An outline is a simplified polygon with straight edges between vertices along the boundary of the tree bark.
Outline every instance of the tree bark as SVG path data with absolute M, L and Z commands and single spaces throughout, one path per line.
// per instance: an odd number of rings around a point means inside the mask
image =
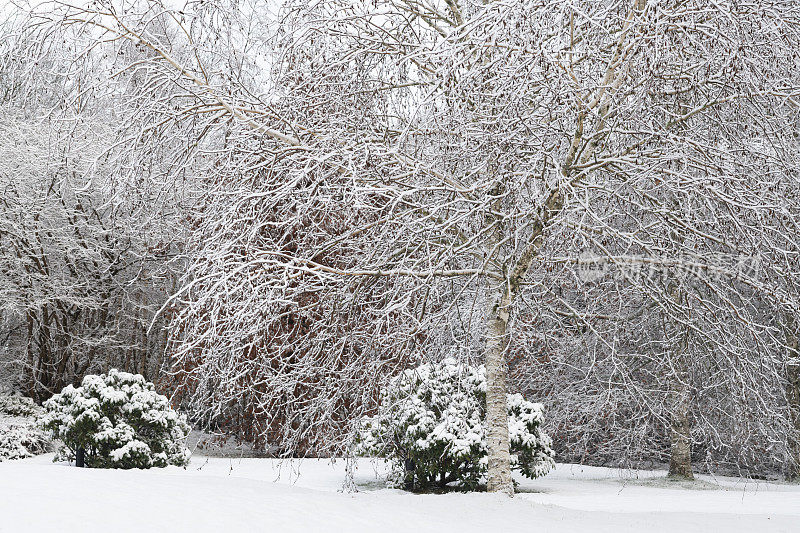
M 680 340 L 675 356 L 675 370 L 669 404 L 670 412 L 670 464 L 668 478 L 691 480 L 694 479 L 691 462 L 691 426 L 689 418 L 690 404 L 690 392 L 688 382 L 689 375 L 687 358 L 688 344 L 686 335 Z
M 788 389 L 789 407 L 793 433 L 790 434 L 788 440 L 788 450 L 790 455 L 787 467 L 787 479 L 793 481 L 800 481 L 800 364 L 790 364 L 788 367 Z
M 670 411 L 670 464 L 668 477 L 673 479 L 688 480 L 694 480 L 691 462 L 691 426 L 689 418 L 691 393 L 689 387 L 689 330 L 681 326 L 678 332 L 678 341 L 674 351 L 672 383 L 670 389 L 668 406 Z M 676 279 L 675 284 L 671 291 L 672 297 L 678 306 L 686 305 L 684 292 Z M 680 238 L 676 234 L 673 238 Z
M 507 332 L 512 298 L 509 285 L 504 283 L 501 287 L 493 287 L 497 295 L 489 300 L 485 361 L 487 386 L 486 395 L 487 442 L 488 460 L 488 474 L 487 491 L 498 492 L 512 496 L 514 492 L 511 469 L 510 440 L 509 436 L 506 385 L 507 368 L 506 364 Z
M 686 389 L 672 392 L 673 398 L 670 417 L 670 457 L 669 478 L 694 480 L 691 462 L 691 426 L 689 420 L 689 395 Z
M 800 343 L 794 329 L 794 321 L 791 317 L 788 321 L 787 332 L 788 358 L 787 365 L 787 388 L 786 392 L 791 425 L 787 439 L 788 458 L 786 468 L 786 479 L 792 481 L 800 481 Z

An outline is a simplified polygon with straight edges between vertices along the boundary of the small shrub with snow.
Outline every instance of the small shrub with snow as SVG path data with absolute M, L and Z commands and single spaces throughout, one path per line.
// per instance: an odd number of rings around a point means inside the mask
M 20 396 L 4 395 L 0 397 L 0 415 L 16 417 L 30 417 L 34 418 L 42 415 L 42 410 L 31 398 Z
M 18 396 L 0 396 L 0 462 L 6 460 L 22 459 L 45 453 L 50 450 L 50 442 L 46 434 L 38 427 L 38 419 L 43 410 L 29 398 Z
M 190 429 L 184 417 L 173 410 L 167 398 L 157 393 L 153 385 L 141 376 L 115 370 L 111 370 L 107 375 L 89 375 L 84 378 L 80 387 L 68 386 L 45 403 L 46 413 L 43 418 L 43 426 L 64 443 L 57 452 L 56 460 L 73 461 L 79 448 L 85 449 L 85 466 L 96 468 L 146 468 L 172 465 L 183 466 L 188 463 L 189 451 L 184 445 Z
M 486 380 L 484 366 L 475 367 L 459 364 L 453 359 L 447 359 L 441 363 L 426 364 L 395 377 L 381 393 L 379 411 L 376 416 L 363 421 L 359 444 L 360 454 L 388 458 L 392 468 L 389 480 L 391 485 L 422 491 L 445 487 L 451 483 L 465 490 L 474 490 L 484 484 L 487 471 L 487 453 L 485 429 L 485 402 Z M 551 447 L 551 439 L 539 429 L 543 418 L 543 405 L 527 401 L 519 394 L 508 395 L 509 425 L 513 468 L 530 479 L 544 475 L 554 466 L 554 453 Z

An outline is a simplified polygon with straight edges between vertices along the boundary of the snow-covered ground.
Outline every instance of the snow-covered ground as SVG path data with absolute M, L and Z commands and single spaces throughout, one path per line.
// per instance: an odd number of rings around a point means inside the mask
M 545 532 L 655 532 L 659 531 L 790 532 L 800 532 L 800 486 L 708 477 L 689 485 L 666 482 L 663 472 L 622 471 L 614 469 L 561 465 L 544 479 L 521 482 L 520 493 L 513 499 L 487 494 L 414 495 L 384 488 L 371 461 L 361 461 L 355 478 L 360 487 L 359 493 L 341 493 L 345 464 L 312 459 L 288 466 L 269 459 L 237 459 L 194 457 L 189 467 L 136 471 L 80 469 L 50 462 L 52 455 L 0 463 L 0 532 L 193 532 L 340 532 Z

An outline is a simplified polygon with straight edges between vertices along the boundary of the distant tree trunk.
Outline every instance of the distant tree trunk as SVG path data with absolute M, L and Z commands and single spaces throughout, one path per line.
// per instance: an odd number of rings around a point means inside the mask
M 511 470 L 510 442 L 508 424 L 506 381 L 507 368 L 505 355 L 507 344 L 507 331 L 510 313 L 511 295 L 509 286 L 505 283 L 497 289 L 497 296 L 489 299 L 485 362 L 487 383 L 486 400 L 488 471 L 487 491 L 492 492 L 500 492 L 512 496 L 514 491 Z
M 691 426 L 689 420 L 689 393 L 685 387 L 676 387 L 681 390 L 671 392 L 672 398 L 670 405 L 670 458 L 669 477 L 677 479 L 694 479 L 691 464 Z
M 790 364 L 788 368 L 788 388 L 787 395 L 789 398 L 789 406 L 792 425 L 794 432 L 790 434 L 788 440 L 790 456 L 787 467 L 787 479 L 794 481 L 800 481 L 800 364 Z
M 788 480 L 800 481 L 800 349 L 800 345 L 797 334 L 794 328 L 794 321 L 791 317 L 788 321 L 787 334 L 788 355 L 787 368 L 787 388 L 786 392 L 791 426 L 787 440 L 788 456 L 786 476 Z
M 668 405 L 670 416 L 670 464 L 668 478 L 694 480 L 691 462 L 691 426 L 689 417 L 691 394 L 689 386 L 689 337 L 688 327 L 681 332 L 674 354 L 672 383 Z M 683 305 L 685 296 L 678 284 L 672 292 L 673 298 L 678 305 Z
M 26 354 L 26 365 L 24 371 L 24 380 L 28 396 L 34 399 L 36 392 L 36 375 L 35 371 L 36 357 L 34 351 L 34 346 L 33 335 L 35 318 L 33 312 L 29 310 L 26 313 L 27 328 L 26 345 L 27 356 Z

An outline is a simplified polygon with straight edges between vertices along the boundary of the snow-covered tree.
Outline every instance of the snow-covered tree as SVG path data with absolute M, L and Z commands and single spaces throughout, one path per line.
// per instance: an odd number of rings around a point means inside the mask
M 58 44 L 29 30 L 24 12 L 0 21 L 3 38 L 0 65 L 0 290 L 0 381 L 42 402 L 70 382 L 76 386 L 84 375 L 117 367 L 157 378 L 163 363 L 166 316 L 154 317 L 172 291 L 182 264 L 176 260 L 185 239 L 193 185 L 185 172 L 174 171 L 165 152 L 172 154 L 178 141 L 163 143 L 132 158 L 127 143 L 132 142 L 126 107 L 116 104 L 136 95 L 138 79 L 132 74 L 125 89 L 105 90 L 92 84 L 98 74 L 136 60 L 141 53 L 130 46 L 113 57 L 94 55 L 80 68 L 69 60 L 92 44 L 77 37 L 80 32 L 68 32 Z
M 41 425 L 63 444 L 58 450 L 55 460 L 73 461 L 80 450 L 85 453 L 85 465 L 92 468 L 139 468 L 164 467 L 169 465 L 186 466 L 191 452 L 184 445 L 190 430 L 184 416 L 173 410 L 168 399 L 155 391 L 155 387 L 141 376 L 111 369 L 107 375 L 86 375 L 77 389 L 71 385 L 45 402 L 46 413 L 41 420 Z
M 154 314 L 166 299 L 173 278 L 167 264 L 173 235 L 159 241 L 159 227 L 141 228 L 142 216 L 129 192 L 121 192 L 105 157 L 115 133 L 103 123 L 88 118 L 73 127 L 63 128 L 55 120 L 26 118 L 8 109 L 3 112 L 0 128 L 0 259 L 0 312 L 4 319 L 3 363 L 17 369 L 15 387 L 41 402 L 68 384 L 77 384 L 83 375 L 116 365 L 150 374 L 158 370 L 164 345 L 164 336 L 147 332 Z

